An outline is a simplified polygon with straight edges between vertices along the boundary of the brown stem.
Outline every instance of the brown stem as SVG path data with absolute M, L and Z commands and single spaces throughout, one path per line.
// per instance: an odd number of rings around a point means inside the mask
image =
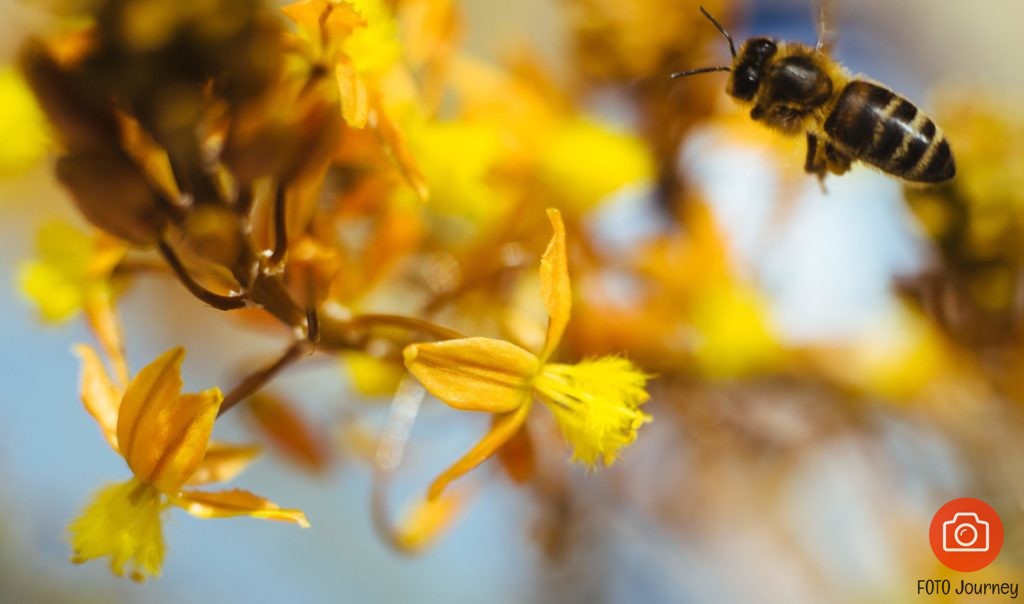
M 113 276 L 124 276 L 140 274 L 167 274 L 168 266 L 155 259 L 143 259 L 127 258 L 118 263 L 113 270 Z
M 359 327 L 397 327 L 420 332 L 434 336 L 439 340 L 450 340 L 464 337 L 458 332 L 435 324 L 428 321 L 406 316 L 385 314 L 361 314 L 352 320 L 353 325 Z
M 275 240 L 274 249 L 269 259 L 270 265 L 277 266 L 282 262 L 287 254 L 288 246 L 286 215 L 286 198 L 284 185 L 279 184 L 276 193 L 274 207 L 274 224 Z
M 292 343 L 280 357 L 270 365 L 264 367 L 249 375 L 225 395 L 218 413 L 218 417 L 246 398 L 252 395 L 274 378 L 277 374 L 310 350 L 310 345 L 307 341 L 301 340 Z
M 248 218 L 251 213 L 255 200 L 251 184 L 249 183 L 242 183 L 239 188 L 235 203 L 235 211 L 241 216 Z
M 245 307 L 247 303 L 246 297 L 242 295 L 225 296 L 211 292 L 195 281 L 188 272 L 168 242 L 162 239 L 158 244 L 159 250 L 178 278 L 194 296 L 209 305 L 220 310 L 232 310 Z
M 307 340 L 314 345 L 319 343 L 320 336 L 318 315 L 315 306 L 311 306 L 306 308 Z

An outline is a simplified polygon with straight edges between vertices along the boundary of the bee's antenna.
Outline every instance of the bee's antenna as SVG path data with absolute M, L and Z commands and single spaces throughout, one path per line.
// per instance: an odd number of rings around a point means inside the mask
M 706 18 L 710 20 L 714 25 L 727 40 L 729 44 L 731 54 L 734 59 L 737 55 L 734 42 L 731 36 L 718 21 L 701 6 L 700 10 Z
M 672 73 L 669 78 L 673 79 L 697 74 L 720 71 L 731 71 L 731 68 L 727 66 L 715 66 L 711 67 L 705 67 Z

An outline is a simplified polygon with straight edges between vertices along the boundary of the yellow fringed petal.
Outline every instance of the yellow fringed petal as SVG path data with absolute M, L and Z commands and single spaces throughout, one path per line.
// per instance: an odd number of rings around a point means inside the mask
M 94 559 L 109 556 L 112 571 L 120 577 L 127 571 L 134 580 L 140 581 L 160 574 L 165 551 L 162 533 L 161 516 L 164 505 L 161 495 L 156 489 L 133 478 L 126 482 L 107 486 L 97 492 L 81 514 L 68 527 L 73 554 L 72 562 L 81 563 Z
M 234 489 L 225 491 L 207 492 L 185 490 L 172 500 L 174 504 L 180 506 L 193 516 L 206 519 L 245 516 L 278 521 L 291 522 L 307 529 L 310 525 L 304 513 L 296 509 L 282 509 L 275 503 L 244 490 Z
M 534 355 L 511 343 L 488 338 L 476 337 L 407 346 L 404 351 L 405 365 L 430 393 L 456 409 L 497 413 L 509 412 L 523 405 L 529 398 L 529 381 L 537 373 L 539 362 Z
M 607 466 L 614 462 L 620 449 L 634 442 L 639 426 L 651 420 L 650 416 L 639 410 L 639 406 L 646 402 L 649 396 L 645 389 L 648 377 L 627 360 L 619 357 L 605 357 L 572 365 L 549 364 L 544 367 L 534 383 L 535 390 L 555 416 L 562 433 L 573 449 L 573 460 L 593 467 L 600 461 Z
M 118 410 L 120 406 L 121 392 L 113 384 L 102 362 L 94 349 L 86 344 L 79 344 L 72 348 L 81 361 L 80 394 L 84 406 L 91 416 L 96 420 L 109 444 L 116 451 L 118 450 L 117 435 Z
M 545 344 L 540 356 L 542 362 L 548 360 L 559 344 L 570 316 L 571 304 L 571 287 L 567 265 L 567 257 L 564 225 L 559 211 L 555 209 L 548 209 L 547 214 L 552 226 L 554 233 L 542 257 L 540 267 L 541 293 L 544 305 L 549 315 L 549 319 Z
M 202 460 L 198 467 L 185 483 L 190 486 L 196 486 L 218 482 L 227 482 L 242 472 L 261 451 L 260 447 L 253 445 L 235 445 L 213 442 L 207 447 Z
M 434 500 L 441 496 L 448 484 L 470 471 L 488 459 L 517 433 L 528 415 L 531 405 L 523 404 L 516 410 L 496 417 L 488 433 L 468 452 L 433 481 L 428 489 L 427 500 Z

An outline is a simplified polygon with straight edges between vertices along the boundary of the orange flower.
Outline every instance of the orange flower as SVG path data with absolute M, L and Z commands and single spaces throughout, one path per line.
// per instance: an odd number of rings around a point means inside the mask
M 134 476 L 128 481 L 103 487 L 69 527 L 75 563 L 109 555 L 113 572 L 120 576 L 127 570 L 135 581 L 159 575 L 164 555 L 161 514 L 172 503 L 201 518 L 229 517 L 242 515 L 292 522 L 307 528 L 308 523 L 302 511 L 281 509 L 273 503 L 243 490 L 204 492 L 184 488 L 188 486 L 229 479 L 238 473 L 257 452 L 254 448 L 209 444 L 210 437 L 223 397 L 218 387 L 198 393 L 181 393 L 182 384 L 180 368 L 186 352 L 181 348 L 170 349 L 140 371 L 122 394 L 109 378 L 96 352 L 84 344 L 75 348 L 83 363 L 81 391 L 83 402 L 100 426 L 109 443 L 125 459 Z

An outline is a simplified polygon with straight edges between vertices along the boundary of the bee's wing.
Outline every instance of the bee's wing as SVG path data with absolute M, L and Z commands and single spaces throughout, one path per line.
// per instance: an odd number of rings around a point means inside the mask
M 833 27 L 833 17 L 834 13 L 832 0 L 816 0 L 814 4 L 816 26 L 818 38 L 816 46 L 816 50 L 830 52 L 836 41 L 837 34 Z

